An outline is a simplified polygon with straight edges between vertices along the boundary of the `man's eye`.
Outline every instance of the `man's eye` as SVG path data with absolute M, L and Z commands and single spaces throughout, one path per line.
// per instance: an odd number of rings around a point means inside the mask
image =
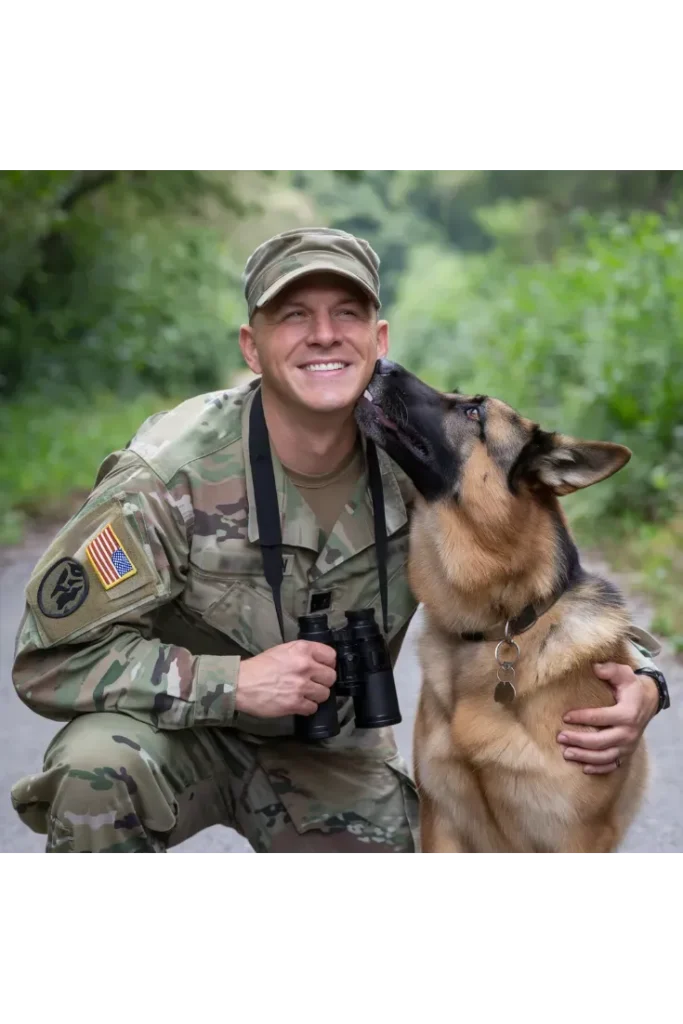
M 343 309 L 338 311 L 338 315 L 345 317 L 356 318 L 358 313 L 353 309 Z
M 293 320 L 301 318 L 305 315 L 302 310 L 292 310 L 285 314 L 284 319 L 287 320 Z

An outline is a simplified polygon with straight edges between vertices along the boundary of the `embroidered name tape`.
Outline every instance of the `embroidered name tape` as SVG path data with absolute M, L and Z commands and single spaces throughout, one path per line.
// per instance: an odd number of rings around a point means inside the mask
M 88 558 L 105 589 L 108 590 L 137 573 L 136 569 L 113 530 L 111 524 L 107 524 L 86 547 L 86 551 Z

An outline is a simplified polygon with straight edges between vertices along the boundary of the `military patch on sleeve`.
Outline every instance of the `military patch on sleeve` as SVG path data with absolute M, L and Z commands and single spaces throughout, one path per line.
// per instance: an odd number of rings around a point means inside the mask
M 47 618 L 64 618 L 74 613 L 84 602 L 89 592 L 89 583 L 87 574 L 83 565 L 73 558 L 65 557 L 55 562 L 45 573 L 39 585 L 37 596 L 38 607 Z
M 109 522 L 86 547 L 87 556 L 93 567 L 105 590 L 109 590 L 124 580 L 136 574 L 137 570 L 114 532 Z

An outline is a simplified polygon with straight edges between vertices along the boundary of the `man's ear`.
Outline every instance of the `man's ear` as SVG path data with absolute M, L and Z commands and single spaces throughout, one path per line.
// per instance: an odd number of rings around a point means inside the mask
M 582 441 L 563 436 L 544 433 L 546 444 L 540 445 L 527 464 L 527 473 L 560 496 L 569 494 L 604 480 L 618 471 L 630 460 L 632 452 L 624 446 L 610 442 Z
M 377 324 L 377 354 L 378 358 L 384 358 L 387 354 L 389 346 L 389 328 L 388 321 L 384 320 L 380 320 Z
M 261 374 L 262 370 L 251 327 L 247 325 L 241 325 L 239 335 L 239 343 L 244 359 L 250 370 L 256 374 Z

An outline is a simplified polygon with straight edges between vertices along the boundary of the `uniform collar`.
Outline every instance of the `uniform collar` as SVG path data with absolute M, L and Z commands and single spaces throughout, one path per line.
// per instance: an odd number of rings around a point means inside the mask
M 345 506 L 316 562 L 317 571 L 322 574 L 374 544 L 374 534 L 371 498 L 364 473 L 351 500 Z M 288 477 L 271 443 L 271 454 L 281 522 L 282 542 L 284 546 L 305 548 L 317 553 L 320 549 L 320 529 L 311 508 Z M 396 468 L 384 451 L 377 449 L 382 476 L 387 532 L 388 537 L 402 528 L 408 521 L 408 515 Z M 259 541 L 259 531 L 255 505 L 253 481 L 249 456 L 249 417 L 255 389 L 246 396 L 242 413 L 242 446 L 248 504 L 248 539 L 252 544 Z

